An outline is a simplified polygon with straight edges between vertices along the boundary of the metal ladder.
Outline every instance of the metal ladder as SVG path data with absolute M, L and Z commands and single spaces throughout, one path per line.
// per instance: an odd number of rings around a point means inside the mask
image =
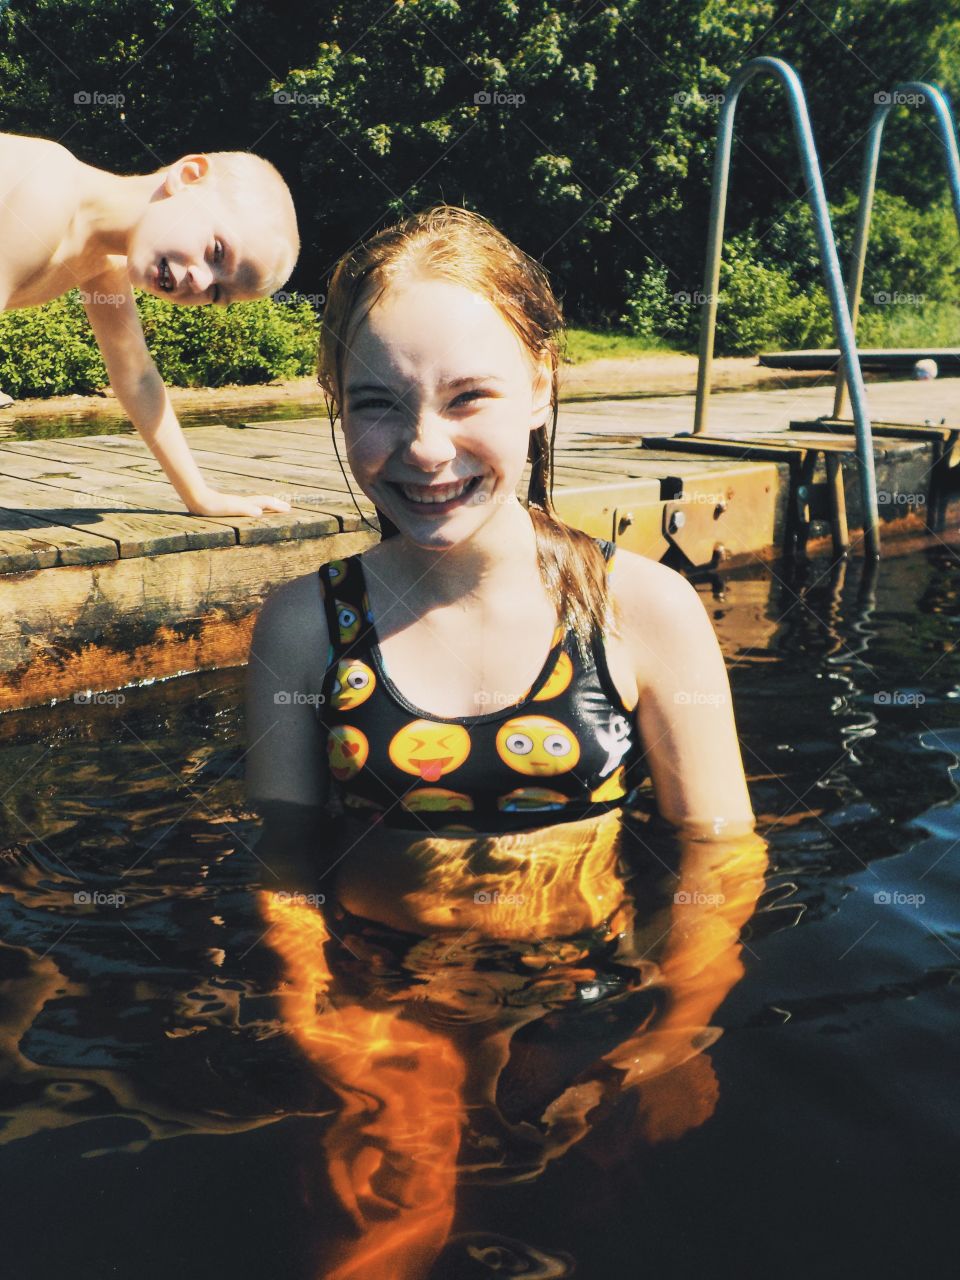
M 899 82 L 892 91 L 883 95 L 873 114 L 865 143 L 857 221 L 847 283 L 847 304 L 854 332 L 858 321 L 879 159 L 884 128 L 890 112 L 897 106 L 930 104 L 944 152 L 953 209 L 960 231 L 960 159 L 955 128 L 949 106 L 941 90 L 928 82 Z M 933 448 L 930 490 L 926 511 L 928 529 L 936 533 L 943 528 L 946 497 L 952 472 L 960 463 L 960 425 L 891 422 L 873 423 L 873 433 L 879 437 L 907 439 L 931 443 Z M 792 422 L 790 430 L 827 432 L 838 434 L 849 430 L 851 423 L 848 414 L 848 386 L 844 371 L 841 367 L 837 375 L 833 415 L 810 422 Z
M 817 154 L 802 84 L 794 69 L 781 59 L 766 56 L 751 59 L 733 75 L 726 88 L 720 115 L 714 167 L 703 292 L 705 304 L 701 322 L 695 420 L 692 435 L 644 438 L 644 447 L 717 455 L 735 450 L 738 457 L 748 460 L 774 460 L 790 464 L 791 482 L 788 553 L 804 548 L 811 521 L 822 518 L 830 521 L 835 554 L 844 555 L 849 545 L 840 454 L 850 451 L 842 444 L 755 439 L 745 435 L 706 436 L 713 361 L 719 281 L 735 110 L 742 88 L 760 71 L 776 75 L 786 92 L 816 231 L 817 241 L 845 376 L 852 400 L 863 514 L 864 555 L 876 561 L 881 551 L 872 435 L 864 385 Z M 822 456 L 827 480 L 818 484 L 813 481 L 817 460 Z

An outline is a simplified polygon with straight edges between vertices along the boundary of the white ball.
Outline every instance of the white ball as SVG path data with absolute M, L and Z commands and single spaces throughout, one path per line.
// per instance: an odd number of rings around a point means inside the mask
M 926 358 L 916 361 L 913 367 L 913 375 L 916 380 L 931 380 L 937 378 L 938 374 L 938 367 L 936 361 L 930 358 Z

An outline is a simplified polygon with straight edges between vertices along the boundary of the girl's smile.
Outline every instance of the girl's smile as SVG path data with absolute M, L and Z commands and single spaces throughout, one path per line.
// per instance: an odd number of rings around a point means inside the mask
M 482 482 L 483 477 L 478 474 L 462 480 L 449 483 L 414 484 L 402 482 L 388 482 L 398 491 L 406 502 L 418 509 L 424 509 L 426 515 L 440 515 L 445 514 L 459 504 L 467 501 L 477 490 Z

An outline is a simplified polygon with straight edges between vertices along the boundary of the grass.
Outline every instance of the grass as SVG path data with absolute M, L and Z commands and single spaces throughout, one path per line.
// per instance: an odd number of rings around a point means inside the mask
M 960 345 L 960 305 L 946 302 L 929 301 L 920 306 L 907 304 L 865 307 L 858 322 L 857 338 L 859 346 L 902 348 L 933 347 L 952 347 Z
M 575 365 L 601 358 L 629 358 L 655 353 L 677 353 L 679 349 L 666 342 L 640 338 L 622 331 L 606 331 L 602 332 L 581 328 L 572 327 L 567 330 L 566 362 Z

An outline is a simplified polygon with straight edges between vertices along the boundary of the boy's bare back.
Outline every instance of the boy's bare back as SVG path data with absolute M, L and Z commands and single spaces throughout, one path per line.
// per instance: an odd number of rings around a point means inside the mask
M 34 307 L 78 288 L 115 394 L 189 510 L 204 515 L 260 515 L 264 510 L 289 511 L 288 501 L 261 494 L 231 495 L 210 488 L 195 464 L 145 341 L 134 297 L 135 287 L 180 304 L 226 303 L 268 295 L 288 277 L 299 247 L 294 208 L 283 179 L 267 162 L 246 153 L 191 154 L 154 173 L 121 176 L 83 162 L 57 141 L 0 132 L 0 310 Z
M 86 235 L 77 194 L 82 194 L 82 165 L 64 146 L 44 139 L 0 133 L 0 305 L 6 310 L 45 303 L 73 288 L 80 287 L 112 265 L 108 256 Z

